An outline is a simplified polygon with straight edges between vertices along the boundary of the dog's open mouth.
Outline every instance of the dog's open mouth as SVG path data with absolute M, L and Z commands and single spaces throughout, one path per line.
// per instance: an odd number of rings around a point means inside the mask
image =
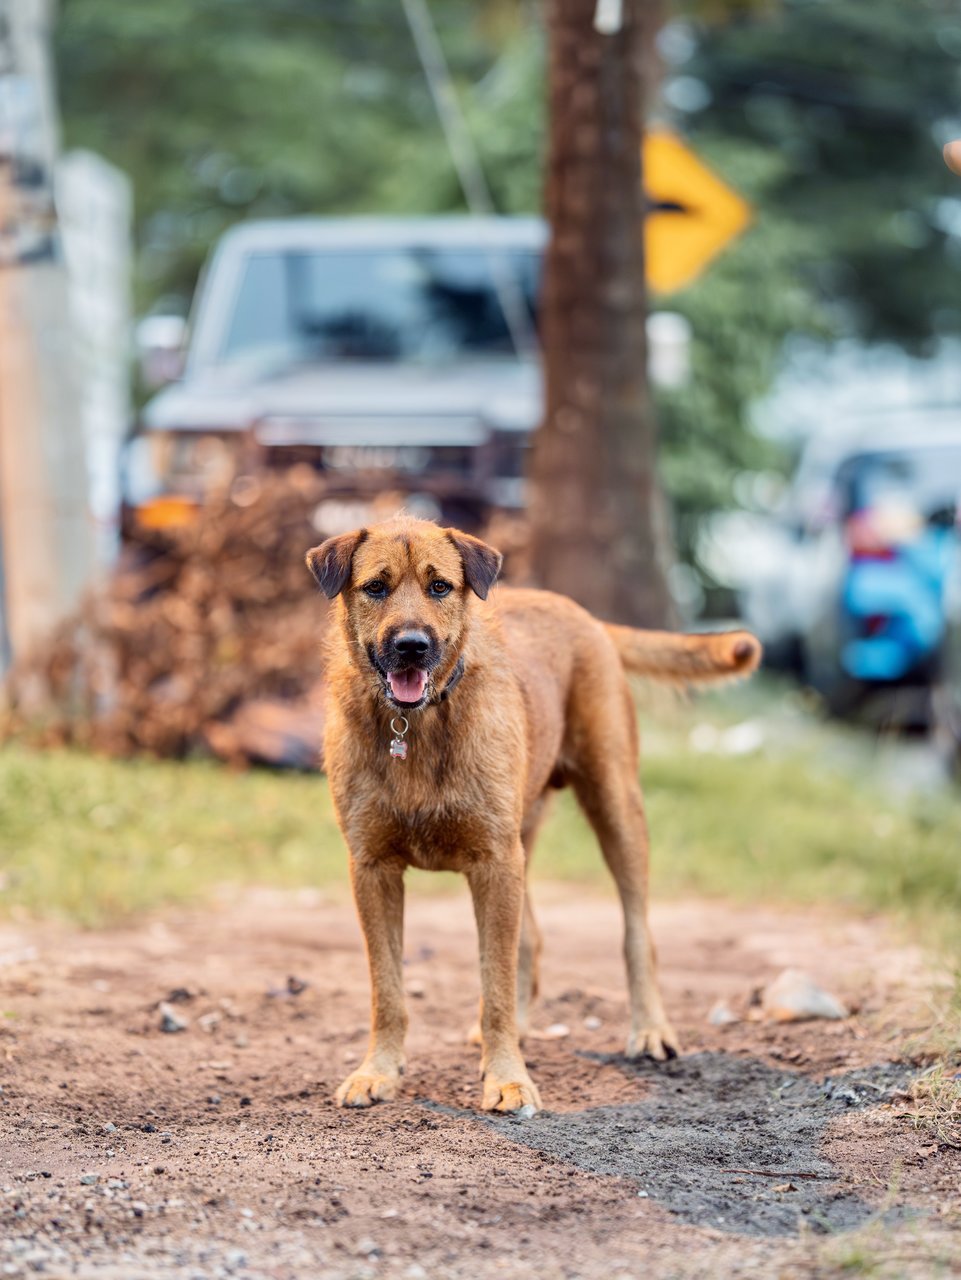
M 428 672 L 422 669 L 414 667 L 403 670 L 386 672 L 386 677 L 389 689 L 392 696 L 397 703 L 412 705 L 419 703 L 423 698 L 428 682 Z

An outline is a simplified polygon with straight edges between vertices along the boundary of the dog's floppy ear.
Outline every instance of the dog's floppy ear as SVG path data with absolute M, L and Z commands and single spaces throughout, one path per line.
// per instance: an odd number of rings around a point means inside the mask
M 482 599 L 486 599 L 490 588 L 496 580 L 502 564 L 503 558 L 500 553 L 476 537 L 454 530 L 448 530 L 448 536 L 460 554 L 463 562 L 466 584 Z
M 307 553 L 305 562 L 322 590 L 329 599 L 335 597 L 344 589 L 351 575 L 352 559 L 357 548 L 367 535 L 366 528 L 330 538 Z

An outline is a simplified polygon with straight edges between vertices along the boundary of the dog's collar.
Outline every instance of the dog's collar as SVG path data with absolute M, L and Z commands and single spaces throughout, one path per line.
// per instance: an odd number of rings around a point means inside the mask
M 437 703 L 442 703 L 447 700 L 465 674 L 465 665 L 463 656 L 459 657 L 451 676 L 446 685 L 437 698 Z

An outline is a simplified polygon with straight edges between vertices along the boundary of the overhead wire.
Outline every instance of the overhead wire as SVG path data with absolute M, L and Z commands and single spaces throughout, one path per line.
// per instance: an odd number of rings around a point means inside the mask
M 438 38 L 426 0 L 401 0 L 413 40 L 435 107 L 451 160 L 459 181 L 470 214 L 477 219 L 480 238 L 485 240 L 494 284 L 515 350 L 522 356 L 532 356 L 538 353 L 538 341 L 522 289 L 506 255 L 494 239 L 485 233 L 483 219 L 495 215 L 495 206 L 479 155 L 459 102 L 443 49 Z

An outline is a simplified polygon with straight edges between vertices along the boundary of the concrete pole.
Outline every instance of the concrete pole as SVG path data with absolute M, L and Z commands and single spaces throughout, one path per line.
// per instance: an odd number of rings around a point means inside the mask
M 59 143 L 50 51 L 52 0 L 0 0 L 0 532 L 3 558 L 4 622 L 14 659 L 26 652 L 74 603 L 92 568 L 92 540 L 88 509 L 88 484 L 64 263 L 60 249 L 52 185 Z

